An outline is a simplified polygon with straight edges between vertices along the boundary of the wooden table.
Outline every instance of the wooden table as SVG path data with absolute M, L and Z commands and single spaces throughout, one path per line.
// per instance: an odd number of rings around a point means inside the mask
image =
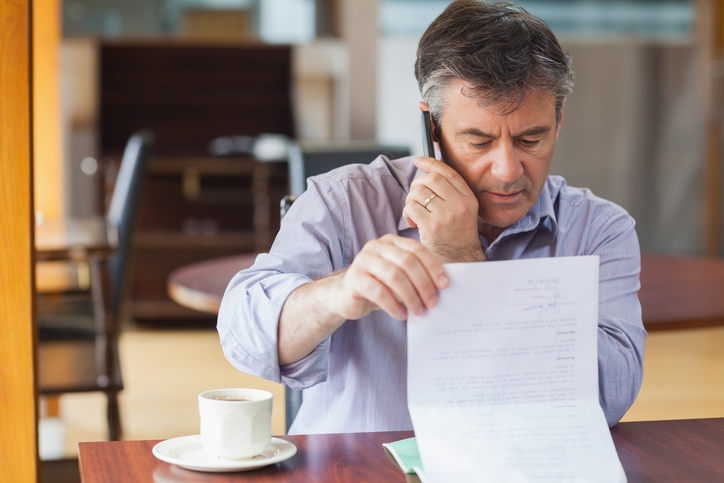
M 642 305 L 644 326 L 650 331 L 690 328 L 724 325 L 724 259 L 714 258 L 679 257 L 667 255 L 642 254 L 642 262 L 640 300 Z M 217 314 L 227 284 L 237 272 L 252 265 L 256 254 L 247 254 L 238 256 L 211 260 L 186 266 L 172 273 L 169 278 L 168 288 L 171 298 L 180 304 L 200 311 Z
M 152 448 L 158 441 L 93 442 L 79 444 L 79 464 L 83 483 L 145 482 L 164 483 L 272 482 L 371 482 L 380 483 L 405 482 L 405 476 L 386 458 L 381 444 L 413 436 L 413 432 L 384 432 L 301 436 L 279 436 L 294 443 L 298 449 L 297 454 L 288 460 L 268 467 L 248 472 L 218 474 L 189 471 L 156 459 L 152 454 Z M 721 481 L 724 471 L 724 418 L 716 419 L 621 423 L 611 430 L 613 440 L 630 483 L 668 481 L 705 482 Z
M 241 270 L 252 266 L 256 258 L 257 253 L 250 253 L 236 256 L 219 258 L 187 265 L 174 271 L 169 275 L 167 289 L 171 299 L 184 306 L 199 311 L 214 314 L 218 313 L 223 295 L 228 284 L 235 274 Z

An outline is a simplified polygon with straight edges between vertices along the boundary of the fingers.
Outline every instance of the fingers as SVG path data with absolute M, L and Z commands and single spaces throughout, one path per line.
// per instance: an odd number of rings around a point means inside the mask
M 432 252 L 415 240 L 391 235 L 387 235 L 383 238 L 386 242 L 388 238 L 397 246 L 413 254 L 422 264 L 429 277 L 438 289 L 446 288 L 449 284 L 449 280 L 442 264 Z
M 434 219 L 438 223 L 448 224 L 464 221 L 471 223 L 477 219 L 478 201 L 475 195 L 462 177 L 454 170 L 440 161 L 430 158 L 415 158 L 415 163 L 420 169 L 429 170 L 426 174 L 418 176 L 412 181 L 403 211 L 403 215 L 409 226 L 421 228 Z M 430 213 L 439 215 L 431 218 Z
M 438 289 L 447 287 L 448 282 L 442 264 L 429 250 L 416 241 L 399 237 L 389 237 L 389 241 L 394 245 L 395 249 L 384 251 L 381 256 L 397 267 L 401 268 L 407 278 L 412 284 L 415 290 L 427 307 L 433 307 L 438 302 Z
M 408 202 L 403 210 L 403 217 L 411 228 L 416 228 L 430 223 L 425 220 L 431 215 L 432 206 L 427 206 L 431 209 L 429 210 L 416 201 L 410 202 Z
M 404 272 L 395 265 L 390 263 L 385 259 L 377 257 L 372 257 L 366 262 L 367 275 L 359 286 L 359 296 L 371 301 L 380 308 L 399 320 L 405 319 L 409 311 L 419 315 L 423 314 L 426 309 L 425 305 L 418 294 L 413 284 Z
M 354 296 L 372 303 L 374 308 L 379 308 L 386 312 L 398 320 L 404 320 L 408 314 L 406 307 L 402 304 L 388 287 L 379 279 L 374 276 L 369 272 L 364 272 L 359 278 L 356 284 Z M 353 318 L 359 318 L 358 316 Z
M 433 158 L 418 157 L 414 159 L 414 165 L 427 174 L 416 178 L 413 182 L 422 182 L 438 195 L 444 198 L 448 198 L 456 194 L 450 189 L 452 188 L 458 193 L 466 196 L 473 194 L 465 181 L 456 171 L 446 164 Z
M 424 182 L 423 180 L 417 181 L 423 177 L 418 177 L 413 183 L 410 188 L 406 202 L 408 204 L 412 202 L 420 206 L 424 209 L 431 211 L 435 204 L 435 202 L 441 202 L 445 200 L 445 196 L 434 191 L 428 186 Z
M 447 165 L 431 158 L 415 158 L 414 163 L 426 173 L 415 178 L 411 184 L 403 212 L 404 217 L 409 226 L 419 229 L 420 243 L 427 248 L 442 262 L 473 261 L 481 258 L 482 250 L 480 246 L 478 230 L 479 206 L 478 199 L 462 177 Z
M 433 193 L 427 198 L 426 198 L 422 205 L 423 208 L 427 209 L 428 204 L 437 196 L 435 193 Z
M 388 235 L 380 239 L 368 243 L 358 255 L 347 274 L 353 284 L 355 296 L 369 301 L 396 318 L 401 320 L 407 317 L 409 311 L 420 316 L 438 303 L 438 289 L 445 288 L 449 283 L 442 265 L 431 252 L 416 241 L 392 235 Z
M 406 199 L 406 203 L 403 209 L 403 217 L 407 223 L 412 228 L 417 228 L 423 217 L 439 209 L 445 200 L 445 195 L 441 195 L 435 192 L 423 183 L 426 181 L 420 176 L 414 180 Z M 450 191 L 444 189 L 440 191 Z
M 435 201 L 440 202 L 445 200 L 420 182 L 412 185 L 407 197 L 405 206 L 403 209 L 403 217 L 407 223 L 412 229 L 418 226 L 415 221 L 427 211 L 432 211 L 435 206 L 431 206 Z

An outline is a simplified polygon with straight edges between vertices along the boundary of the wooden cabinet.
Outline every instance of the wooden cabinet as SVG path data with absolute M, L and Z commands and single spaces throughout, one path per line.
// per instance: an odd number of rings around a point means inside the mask
M 100 128 L 101 146 L 104 151 L 121 151 L 131 133 L 139 129 L 147 128 L 155 132 L 157 156 L 202 157 L 208 155 L 207 144 L 218 136 L 237 135 L 255 136 L 262 133 L 284 134 L 293 138 L 291 46 L 233 43 L 201 43 L 168 40 L 152 42 L 126 40 L 100 43 Z
M 149 129 L 155 133 L 156 144 L 146 183 L 135 241 L 130 313 L 138 321 L 169 323 L 183 319 L 202 319 L 212 322 L 215 318 L 180 307 L 168 298 L 166 290 L 167 275 L 179 266 L 215 257 L 268 250 L 279 227 L 279 201 L 288 192 L 287 163 L 254 161 L 250 156 L 212 157 L 208 154 L 208 144 L 217 137 L 234 135 L 255 136 L 265 133 L 281 134 L 293 139 L 291 51 L 289 46 L 246 44 L 193 43 L 188 41 L 138 41 L 104 41 L 100 47 L 100 138 L 103 155 L 117 158 L 130 134 L 139 129 Z

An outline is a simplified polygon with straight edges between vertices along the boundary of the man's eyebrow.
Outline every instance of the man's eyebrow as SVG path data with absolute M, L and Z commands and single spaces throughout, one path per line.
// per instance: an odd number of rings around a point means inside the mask
M 516 135 L 515 137 L 533 136 L 537 135 L 544 134 L 551 131 L 552 127 L 550 126 L 536 126 L 528 129 Z
M 459 132 L 460 135 L 465 135 L 479 137 L 484 137 L 493 138 L 494 136 L 474 127 L 469 127 Z
M 547 133 L 552 130 L 552 126 L 535 126 L 525 130 L 522 132 L 515 135 L 516 138 L 527 136 L 533 136 Z M 460 135 L 466 135 L 470 136 L 479 137 L 496 138 L 491 134 L 487 133 L 477 128 L 473 127 L 469 127 L 459 132 Z

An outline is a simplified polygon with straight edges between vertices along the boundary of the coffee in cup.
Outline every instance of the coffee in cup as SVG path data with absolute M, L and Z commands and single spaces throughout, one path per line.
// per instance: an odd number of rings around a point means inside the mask
M 237 388 L 238 389 L 219 389 L 204 392 L 198 395 L 199 403 L 201 440 L 205 450 L 223 459 L 248 459 L 263 452 L 271 442 L 271 416 L 273 404 L 273 396 L 270 392 L 262 390 Z

